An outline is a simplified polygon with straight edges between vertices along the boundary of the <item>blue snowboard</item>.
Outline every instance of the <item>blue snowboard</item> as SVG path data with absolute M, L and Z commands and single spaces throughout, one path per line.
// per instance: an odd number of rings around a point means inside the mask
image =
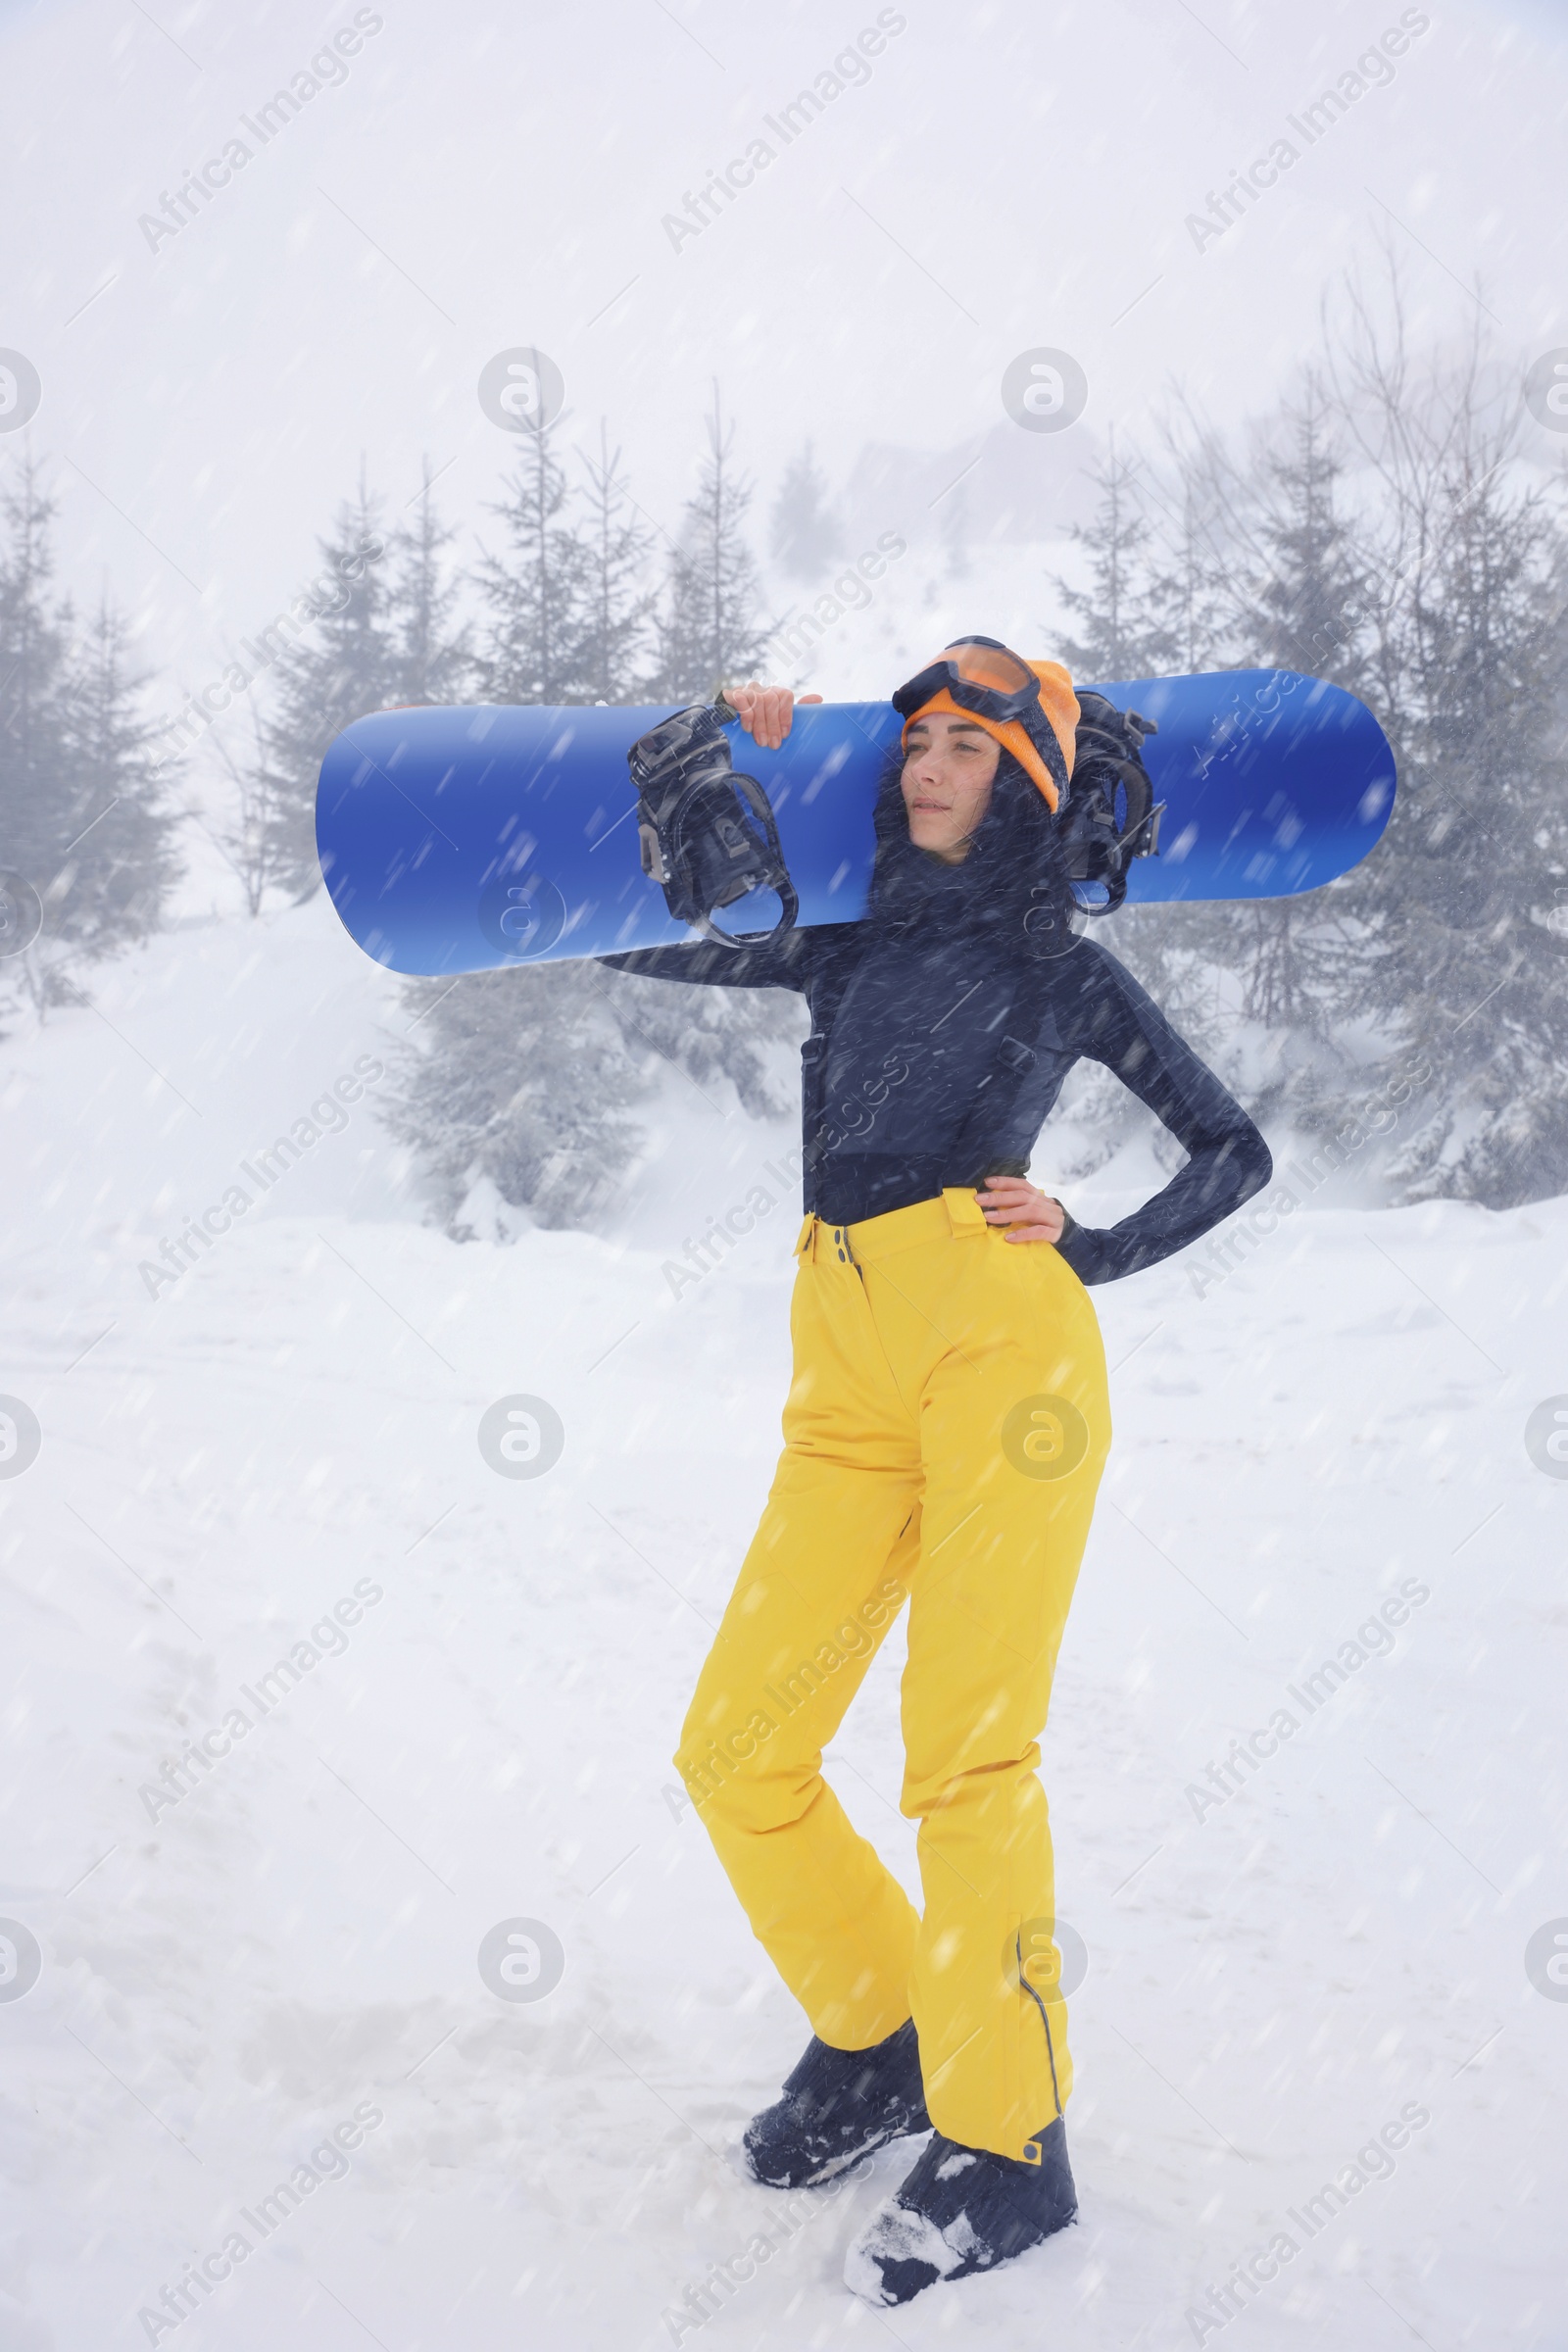
M 438 975 L 649 947 L 696 936 L 668 915 L 661 887 L 643 874 L 626 755 L 633 742 L 680 706 L 633 708 L 414 707 L 360 718 L 332 744 L 321 766 L 317 808 L 318 857 L 334 906 L 353 939 L 375 960 L 403 974 Z M 1158 724 L 1143 755 L 1164 811 L 1160 855 L 1131 864 L 1127 903 L 1269 899 L 1308 892 L 1353 867 L 1379 839 L 1394 806 L 1394 755 L 1372 712 L 1347 691 L 1286 671 L 1229 671 L 1192 677 L 1109 683 L 1097 690 Z M 760 751 L 738 727 L 731 732 L 735 767 L 758 778 L 770 799 L 805 926 L 857 919 L 864 912 L 873 853 L 872 806 L 901 720 L 889 703 L 801 707 L 782 750 Z M 726 908 L 726 929 L 766 931 L 778 917 L 778 900 L 768 892 Z

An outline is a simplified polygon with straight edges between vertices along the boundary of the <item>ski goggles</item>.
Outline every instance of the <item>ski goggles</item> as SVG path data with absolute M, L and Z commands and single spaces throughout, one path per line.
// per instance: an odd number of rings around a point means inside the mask
M 1015 756 L 1054 811 L 1067 796 L 1069 771 L 1061 741 L 1045 707 L 1043 672 L 1054 671 L 1073 708 L 1067 730 L 1076 724 L 1077 709 L 1066 675 L 1056 664 L 1032 665 L 997 640 L 967 636 L 953 642 L 892 696 L 893 706 L 905 719 L 905 739 L 917 718 L 934 710 L 968 714 Z

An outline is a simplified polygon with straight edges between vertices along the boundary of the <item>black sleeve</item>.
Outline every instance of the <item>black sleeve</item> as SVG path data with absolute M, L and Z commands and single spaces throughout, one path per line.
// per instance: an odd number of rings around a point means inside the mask
M 1082 941 L 1065 960 L 1072 972 L 1057 1012 L 1065 1044 L 1108 1068 L 1158 1116 L 1191 1156 L 1154 1198 L 1110 1229 L 1069 1225 L 1056 1247 L 1086 1286 L 1114 1279 L 1156 1263 L 1204 1234 L 1260 1190 L 1272 1175 L 1272 1157 L 1260 1131 L 1228 1091 L 1170 1025 L 1158 1007 L 1121 963 L 1092 941 Z
M 797 928 L 757 946 L 730 948 L 706 940 L 599 956 L 593 959 L 615 970 L 670 981 L 739 988 L 774 987 L 806 992 L 817 957 L 813 931 Z

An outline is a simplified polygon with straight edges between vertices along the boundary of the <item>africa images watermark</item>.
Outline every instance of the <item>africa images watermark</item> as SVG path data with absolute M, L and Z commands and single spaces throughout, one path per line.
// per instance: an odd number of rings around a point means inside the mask
M 1396 76 L 1395 60 L 1404 56 L 1414 41 L 1430 29 L 1432 20 L 1423 10 L 1413 7 L 1403 10 L 1397 25 L 1390 28 L 1311 103 L 1285 120 L 1302 145 L 1284 135 L 1277 136 L 1262 155 L 1237 172 L 1221 191 L 1208 191 L 1205 211 L 1189 213 L 1184 223 L 1200 255 L 1241 219 L 1247 206 L 1251 205 L 1323 137 L 1329 128 L 1373 88 L 1388 85 Z
M 871 2157 L 863 2156 L 825 2186 L 802 2189 L 770 2208 L 767 2230 L 755 2232 L 743 2249 L 722 2262 L 710 2265 L 705 2278 L 688 2285 L 680 2304 L 666 2308 L 661 2317 L 672 2343 L 678 2346 L 686 2335 L 702 2328 L 733 2299 L 739 2285 L 744 2283 L 814 2219 L 829 2211 L 836 2199 L 870 2171 Z
M 1197 1298 L 1202 1298 L 1245 1262 L 1250 1250 L 1278 1230 L 1281 1219 L 1293 1213 L 1372 1140 L 1384 1137 L 1397 1125 L 1397 1111 L 1433 1075 L 1431 1064 L 1419 1057 L 1412 1067 L 1396 1072 L 1370 1098 L 1372 1111 L 1364 1109 L 1307 1152 L 1305 1167 L 1298 1158 L 1291 1160 L 1283 1176 L 1254 1206 L 1233 1218 L 1206 1243 L 1207 1264 L 1188 1262 L 1187 1273 Z
M 880 1067 L 871 1076 L 849 1084 L 825 1109 L 816 1141 L 818 1150 L 831 1153 L 853 1139 L 861 1146 L 893 1093 L 910 1077 L 914 1065 L 930 1048 L 929 1038 L 899 1041 L 883 1057 Z M 754 1184 L 745 1196 L 719 1218 L 710 1218 L 706 1232 L 697 1242 L 688 1238 L 684 1245 L 686 1263 L 665 1259 L 661 1270 L 675 1299 L 710 1274 L 728 1250 L 777 1205 L 777 1198 L 761 1184 Z M 806 1160 L 802 1148 L 779 1154 L 782 1165 L 764 1160 L 763 1171 L 785 1194 L 800 1177 Z M 836 754 L 802 796 L 808 803 L 849 755 Z M 931 1025 L 932 1038 L 975 992 L 975 983 Z M 847 867 L 828 886 L 834 888 Z
M 777 662 L 783 656 L 798 662 L 824 633 L 847 617 L 850 611 L 866 611 L 874 601 L 869 582 L 879 579 L 891 564 L 907 553 L 907 543 L 898 532 L 886 531 L 849 566 L 802 612 L 791 612 L 774 629 L 764 650 Z
M 666 212 L 661 224 L 677 255 L 687 241 L 701 235 L 742 192 L 848 88 L 862 85 L 871 78 L 871 60 L 881 55 L 890 41 L 907 28 L 907 19 L 896 8 L 882 8 L 873 25 L 866 27 L 787 105 L 761 119 L 778 144 L 760 134 L 696 192 L 683 191 L 682 213 Z
M 344 1132 L 350 1123 L 348 1107 L 384 1075 L 385 1065 L 372 1055 L 361 1054 L 350 1072 L 342 1075 L 271 1146 L 237 1163 L 240 1171 L 256 1189 L 254 1193 L 238 1182 L 227 1187 L 220 1200 L 196 1217 L 189 1218 L 178 1235 L 161 1241 L 161 1260 L 143 1259 L 137 1267 L 150 1298 L 157 1301 L 166 1288 L 172 1289 L 183 1274 L 263 1196 L 328 1134 Z
M 1283 2229 L 1233 2265 L 1223 2284 L 1210 2286 L 1203 2306 L 1190 2307 L 1185 2316 L 1199 2346 L 1228 2326 L 1312 2240 L 1322 2233 L 1373 2181 L 1390 2180 L 1396 2168 L 1396 2157 L 1432 2121 L 1431 2111 L 1419 2101 L 1405 2101 L 1396 2118 L 1391 2120 L 1310 2197 L 1303 2198 L 1299 2207 L 1287 2208 L 1287 2217 L 1301 2236 Z
M 187 694 L 183 709 L 158 724 L 154 770 L 158 773 L 179 759 L 234 701 L 245 694 L 287 653 L 308 626 L 345 611 L 352 601 L 354 587 L 365 578 L 368 567 L 386 554 L 386 542 L 373 535 L 362 540 L 356 552 L 336 558 L 337 579 L 324 571 L 314 575 L 252 640 L 240 639 L 238 652 L 245 658 L 229 663 L 220 675 L 198 693 Z
M 764 1706 L 755 1709 L 745 1725 L 675 1759 L 685 1785 L 685 1795 L 670 1788 L 663 1792 L 673 1818 L 678 1821 L 689 1802 L 701 1807 L 784 1721 L 816 1696 L 829 1677 L 851 1660 L 867 1658 L 907 1595 L 907 1588 L 895 1576 L 884 1576 L 864 1600 L 788 1675 L 780 1675 L 777 1684 L 762 1684 L 761 1694 L 777 1711 L 776 1719 Z
M 156 2345 L 194 2313 L 318 2187 L 345 2177 L 353 2168 L 348 2159 L 385 2120 L 382 2109 L 366 2099 L 276 2184 L 251 2208 L 240 2207 L 239 2219 L 247 2228 L 229 2230 L 220 2244 L 194 2264 L 186 2264 L 177 2281 L 160 2287 L 158 2302 L 142 2305 L 137 2314 L 148 2342 Z
M 665 1259 L 661 1270 L 676 1301 L 687 1289 L 699 1285 L 739 1240 L 754 1232 L 759 1221 L 770 1214 L 799 1179 L 805 1154 L 798 1147 L 781 1155 L 782 1166 L 764 1160 L 763 1171 L 779 1187 L 776 1195 L 760 1183 L 754 1184 L 743 1199 L 717 1217 L 710 1218 L 707 1230 L 697 1241 L 688 1237 L 684 1244 L 685 1262 Z
M 250 161 L 275 138 L 313 98 L 349 78 L 349 59 L 359 54 L 367 40 L 384 28 L 384 19 L 372 8 L 359 8 L 350 24 L 342 27 L 288 81 L 251 115 L 241 114 L 237 120 L 256 145 L 235 134 L 173 190 L 161 190 L 158 212 L 143 212 L 136 222 L 153 254 L 186 228 Z
M 1275 1707 L 1266 1725 L 1232 1741 L 1225 1759 L 1206 1766 L 1206 1785 L 1194 1781 L 1183 1791 L 1200 1825 L 1210 1812 L 1224 1807 L 1282 1746 L 1374 1657 L 1387 1657 L 1395 1647 L 1395 1632 L 1431 1598 L 1431 1588 L 1419 1579 L 1407 1577 L 1366 1621 L 1310 1674 L 1303 1675 L 1300 1685 L 1286 1684 L 1287 1694 L 1302 1711 L 1298 1718 L 1288 1705 Z
M 181 1757 L 166 1759 L 159 1780 L 143 1783 L 137 1791 L 149 1819 L 156 1825 L 162 1813 L 180 1804 L 244 1738 L 292 1693 L 307 1674 L 327 1657 L 341 1655 L 349 1645 L 349 1633 L 384 1596 L 384 1588 L 368 1578 L 363 1578 L 319 1620 L 252 1685 L 240 1685 L 240 1694 L 254 1714 L 237 1704 L 229 1707 L 219 1724 L 185 1745 Z

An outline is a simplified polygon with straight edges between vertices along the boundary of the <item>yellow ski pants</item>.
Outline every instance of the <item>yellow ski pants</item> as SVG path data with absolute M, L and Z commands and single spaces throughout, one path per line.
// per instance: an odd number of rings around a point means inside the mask
M 850 2051 L 873 2046 L 914 2016 L 930 2118 L 955 2142 L 1023 2159 L 1070 2090 L 1047 1800 L 1036 1771 L 1055 1661 L 1111 1435 L 1102 1342 L 1088 1292 L 1050 1244 L 1009 1244 L 986 1222 L 972 1191 L 957 1191 L 841 1230 L 807 1218 L 792 1304 L 794 1373 L 784 1414 L 785 1446 L 765 1509 L 694 1694 L 675 1760 L 753 1927 L 823 2042 Z M 911 1609 L 901 1703 L 906 1759 L 901 1810 L 919 1822 L 920 1914 L 869 1843 L 854 1831 L 821 1774 L 821 1756 L 906 1596 Z

